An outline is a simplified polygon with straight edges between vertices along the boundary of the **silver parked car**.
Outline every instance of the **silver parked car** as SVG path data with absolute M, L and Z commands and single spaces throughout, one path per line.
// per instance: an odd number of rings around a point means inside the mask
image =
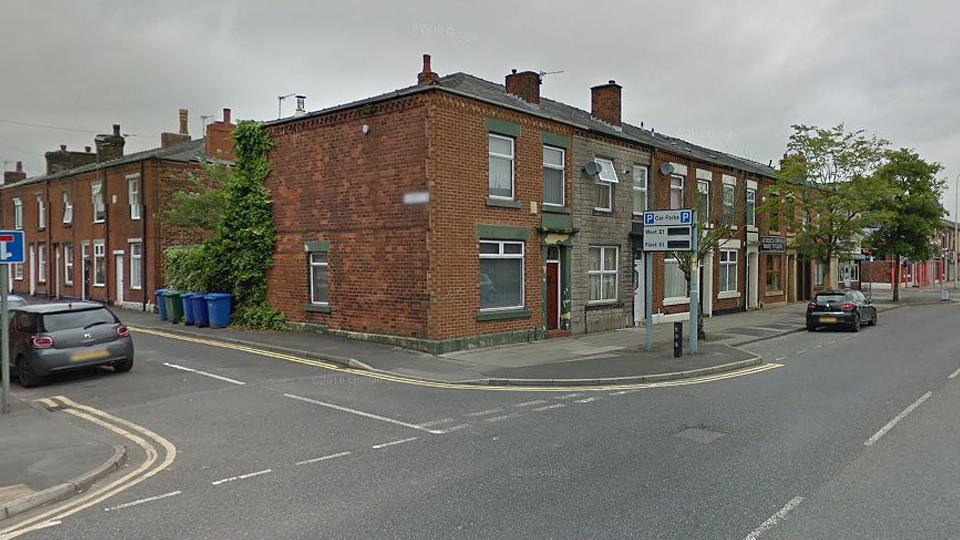
M 133 343 L 128 330 L 111 311 L 102 305 L 88 302 L 74 302 L 20 306 L 11 310 L 10 331 L 10 357 L 22 385 L 26 387 L 34 386 L 43 382 L 43 378 L 52 373 L 100 365 L 109 365 L 119 372 L 129 371 L 133 367 L 134 355 Z

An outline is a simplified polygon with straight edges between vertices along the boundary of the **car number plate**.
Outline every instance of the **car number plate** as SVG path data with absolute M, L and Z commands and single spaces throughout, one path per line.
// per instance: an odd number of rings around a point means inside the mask
M 822 323 L 836 323 L 837 321 L 836 317 L 820 317 L 819 320 Z
M 109 352 L 105 349 L 95 349 L 91 350 L 72 353 L 70 357 L 71 361 L 81 361 L 99 359 L 109 356 Z

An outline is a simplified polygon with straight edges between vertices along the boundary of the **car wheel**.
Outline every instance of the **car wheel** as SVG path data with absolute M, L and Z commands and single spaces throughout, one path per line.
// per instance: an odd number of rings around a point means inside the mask
M 18 378 L 21 385 L 26 388 L 29 388 L 37 386 L 43 382 L 43 378 L 36 374 L 30 361 L 21 356 L 17 360 L 17 368 Z
M 124 360 L 116 362 L 113 365 L 114 370 L 121 373 L 128 372 L 132 369 L 134 362 L 132 358 L 129 358 Z
M 859 314 L 855 315 L 853 323 L 851 329 L 853 332 L 857 332 L 860 330 L 861 326 L 861 319 Z

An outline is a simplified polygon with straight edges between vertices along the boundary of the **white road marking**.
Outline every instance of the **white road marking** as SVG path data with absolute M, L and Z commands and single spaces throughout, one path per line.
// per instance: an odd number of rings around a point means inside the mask
M 428 429 L 420 425 L 412 424 L 405 422 L 341 406 L 291 394 L 282 394 L 286 397 L 304 402 L 318 405 L 349 413 L 390 423 L 433 434 L 442 434 L 442 431 Z
M 895 426 L 902 419 L 931 396 L 932 392 L 928 391 L 913 403 L 905 409 L 884 426 L 864 443 L 867 446 L 871 446 L 875 443 Z
M 948 379 L 953 379 L 960 375 L 960 369 L 957 370 L 948 376 Z
M 772 528 L 777 524 L 793 509 L 803 502 L 803 497 L 797 496 L 791 500 L 778 511 L 765 521 L 757 528 L 748 535 L 746 536 L 744 540 L 755 540 L 760 537 L 763 533 Z
M 491 414 L 497 413 L 503 410 L 495 407 L 494 409 L 490 409 L 482 411 L 475 412 L 464 414 L 465 417 L 476 417 Z
M 795 353 L 797 354 L 801 354 L 806 352 L 809 350 L 806 348 L 795 351 L 797 352 Z
M 557 404 L 547 405 L 549 406 L 540 407 L 532 409 L 534 411 L 539 412 L 553 409 L 565 407 L 566 405 L 562 403 L 555 403 Z
M 215 486 L 239 480 L 242 480 L 270 473 L 272 472 L 272 468 L 259 471 L 245 474 L 227 478 L 211 482 Z
M 837 340 L 835 339 L 831 341 L 828 343 L 831 344 L 837 343 Z
M 309 464 L 336 458 L 351 455 L 351 451 L 345 451 L 337 453 L 320 457 L 297 462 L 296 465 L 300 465 Z
M 408 442 L 413 441 L 418 439 L 418 437 L 412 437 L 408 438 L 385 443 L 370 446 L 374 449 L 379 449 Z
M 176 369 L 185 371 L 205 376 L 237 385 L 245 385 L 245 382 L 202 371 L 187 367 L 175 364 L 164 362 L 163 365 Z
M 54 521 L 49 521 L 45 523 L 43 523 L 32 528 L 32 530 L 37 530 L 51 527 L 56 526 L 62 523 L 62 521 L 60 520 L 52 520 Z
M 524 402 L 513 405 L 516 407 L 523 407 L 543 404 L 548 402 L 545 400 L 534 400 L 532 401 Z
M 438 420 L 418 424 L 422 427 L 430 427 L 450 423 L 454 422 L 456 420 L 453 418 L 446 418 Z
M 559 396 L 557 396 L 553 399 L 562 400 L 569 399 L 577 397 L 581 397 L 585 395 L 586 394 L 580 393 L 574 393 L 570 394 L 567 394 Z
M 151 502 L 181 494 L 182 492 L 178 490 L 164 494 L 133 501 L 113 507 L 105 508 L 104 511 L 114 511 L 139 505 L 144 503 Z
M 493 417 L 483 419 L 488 422 L 496 422 L 507 419 L 517 417 L 519 416 L 519 413 L 512 413 L 504 415 Z
M 441 434 L 445 434 L 462 429 L 463 429 L 470 426 L 470 424 L 462 424 L 458 425 L 447 428 L 440 430 Z
M 781 361 L 787 358 L 785 357 L 787 356 L 782 356 L 780 357 L 775 359 L 774 361 L 777 362 Z
M 588 398 L 577 400 L 574 401 L 577 403 L 587 403 L 592 402 L 598 399 L 599 398 L 593 397 L 588 397 Z
M 614 396 L 618 396 L 636 392 L 640 391 L 640 389 L 636 389 L 632 390 L 625 390 L 613 392 L 612 392 L 607 395 Z

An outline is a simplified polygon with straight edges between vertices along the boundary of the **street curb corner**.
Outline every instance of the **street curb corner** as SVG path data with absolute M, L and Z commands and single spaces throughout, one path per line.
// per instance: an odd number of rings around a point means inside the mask
M 124 465 L 127 458 L 127 448 L 122 445 L 113 445 L 114 453 L 108 460 L 99 466 L 69 481 L 11 501 L 0 507 L 0 521 L 51 503 L 60 501 L 83 492 L 96 481 Z

